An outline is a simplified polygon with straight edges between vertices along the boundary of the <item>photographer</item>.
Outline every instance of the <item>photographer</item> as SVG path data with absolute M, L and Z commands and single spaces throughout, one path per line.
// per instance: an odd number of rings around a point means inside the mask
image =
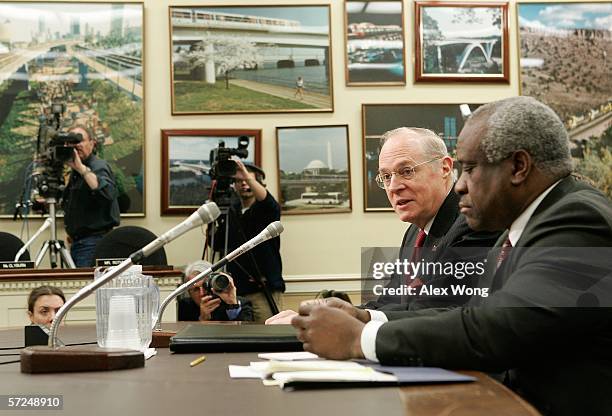
M 261 323 L 274 314 L 263 289 L 268 290 L 277 307 L 281 307 L 281 294 L 286 289 L 282 275 L 282 263 L 280 253 L 280 238 L 276 237 L 259 245 L 249 252 L 228 264 L 227 270 L 235 279 L 238 294 L 245 297 L 252 302 L 255 321 Z M 263 171 L 254 165 L 245 166 L 241 160 L 234 158 L 237 168 L 234 177 L 234 187 L 240 199 L 240 205 L 233 204 L 230 208 L 229 213 L 228 252 L 235 249 L 258 234 L 272 222 L 280 219 L 280 206 L 262 184 L 265 175 Z M 225 225 L 222 219 L 219 223 L 215 239 L 215 249 L 219 251 L 220 246 L 224 240 Z
M 74 134 L 81 134 L 82 140 L 75 146 L 73 159 L 65 163 L 72 169 L 69 180 L 63 194 L 64 221 L 71 245 L 71 255 L 77 267 L 91 267 L 94 263 L 93 255 L 97 242 L 109 231 L 120 223 L 119 205 L 117 199 L 117 188 L 113 173 L 108 163 L 95 155 L 96 142 L 92 131 L 86 126 L 78 125 L 68 130 Z
M 213 286 L 212 291 L 214 293 L 209 293 L 207 282 L 213 277 L 209 276 L 206 280 L 197 283 L 189 289 L 189 297 L 186 296 L 178 299 L 178 321 L 253 321 L 253 311 L 250 303 L 247 299 L 236 296 L 236 288 L 230 275 L 224 274 L 227 278 L 229 282 L 228 287 L 224 290 L 217 293 Z M 185 282 L 194 278 L 200 273 L 210 267 L 210 263 L 201 260 L 190 264 L 185 271 Z

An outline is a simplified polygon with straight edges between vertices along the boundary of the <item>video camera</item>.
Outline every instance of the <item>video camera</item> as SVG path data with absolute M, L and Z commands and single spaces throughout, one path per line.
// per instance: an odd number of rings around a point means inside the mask
M 248 152 L 249 138 L 246 136 L 240 136 L 238 139 L 238 148 L 225 148 L 225 142 L 221 141 L 218 146 L 218 147 L 211 150 L 209 159 L 211 167 L 210 176 L 214 179 L 221 177 L 232 177 L 236 172 L 236 165 L 235 161 L 231 160 L 231 156 L 237 156 L 241 158 L 245 158 L 248 157 Z
M 72 160 L 74 153 L 74 147 L 83 140 L 82 134 L 68 133 L 62 127 L 62 115 L 67 107 L 58 100 L 54 100 L 50 107 L 44 110 L 39 119 L 39 126 L 36 153 L 34 160 L 32 172 L 32 179 L 34 187 L 34 192 L 45 198 L 54 197 L 58 199 L 64 189 L 63 167 L 66 162 Z
M 240 136 L 238 139 L 238 144 L 237 148 L 229 148 L 225 147 L 225 142 L 221 141 L 217 147 L 211 150 L 209 160 L 211 167 L 209 173 L 210 178 L 217 181 L 212 197 L 212 201 L 216 202 L 219 207 L 226 207 L 230 205 L 231 193 L 230 185 L 236 172 L 237 166 L 235 161 L 231 159 L 231 156 L 237 156 L 241 158 L 248 158 L 248 152 L 249 138 L 246 136 Z

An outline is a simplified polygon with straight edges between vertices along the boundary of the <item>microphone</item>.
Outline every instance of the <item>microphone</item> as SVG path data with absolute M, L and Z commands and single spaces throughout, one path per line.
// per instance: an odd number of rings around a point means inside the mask
M 186 232 L 204 223 L 209 223 L 213 221 L 220 215 L 220 211 L 218 207 L 213 201 L 202 205 L 198 210 L 185 220 L 155 240 L 136 252 L 132 253 L 129 257 L 118 265 L 109 269 L 100 277 L 82 288 L 60 308 L 56 316 L 51 325 L 49 337 L 49 347 L 54 348 L 56 343 L 56 336 L 57 330 L 61 321 L 70 308 L 75 304 L 90 294 L 95 290 L 126 270 L 132 265 L 137 264 L 143 259 Z
M 150 255 L 166 244 L 172 241 L 186 232 L 205 223 L 207 224 L 212 222 L 218 218 L 221 212 L 215 202 L 209 202 L 200 207 L 189 217 L 185 220 L 150 243 L 140 250 L 130 255 L 133 263 L 136 264 L 144 258 Z
M 172 292 L 161 304 L 157 318 L 153 327 L 157 331 L 161 331 L 161 327 L 162 317 L 166 307 L 170 302 L 180 294 L 203 279 L 211 273 L 223 267 L 228 263 L 258 245 L 270 239 L 277 237 L 283 232 L 284 228 L 280 221 L 276 221 L 271 223 L 263 230 L 259 234 L 228 254 L 222 259 L 210 267 L 200 273 L 194 278 L 184 283 Z

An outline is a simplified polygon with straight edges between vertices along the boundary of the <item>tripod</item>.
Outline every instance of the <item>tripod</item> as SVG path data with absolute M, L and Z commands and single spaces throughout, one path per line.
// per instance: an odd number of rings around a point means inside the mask
M 58 257 L 60 258 L 62 268 L 66 267 L 71 268 L 76 268 L 75 264 L 69 252 L 66 248 L 63 241 L 57 239 L 56 220 L 56 206 L 57 200 L 53 197 L 49 197 L 44 200 L 49 208 L 49 216 L 36 232 L 25 244 L 19 251 L 15 258 L 17 262 L 19 258 L 38 236 L 48 228 L 50 228 L 50 239 L 44 242 L 39 251 L 35 259 L 35 268 L 39 266 L 46 253 L 49 252 L 51 268 L 56 268 Z

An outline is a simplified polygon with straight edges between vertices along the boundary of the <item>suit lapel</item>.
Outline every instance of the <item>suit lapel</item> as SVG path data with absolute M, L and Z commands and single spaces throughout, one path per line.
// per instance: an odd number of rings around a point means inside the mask
M 424 247 L 428 247 L 435 248 L 439 242 L 446 234 L 452 226 L 459 214 L 459 209 L 458 207 L 459 197 L 452 189 L 438 211 L 427 236 L 424 242 Z

